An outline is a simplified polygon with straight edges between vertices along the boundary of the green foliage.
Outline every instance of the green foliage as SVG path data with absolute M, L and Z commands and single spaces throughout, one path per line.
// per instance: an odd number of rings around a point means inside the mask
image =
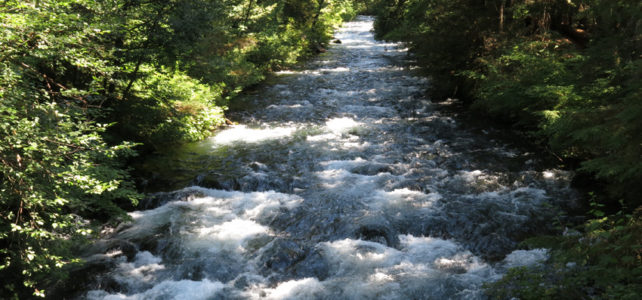
M 136 203 L 139 196 L 129 181 L 129 175 L 122 165 L 122 159 L 134 154 L 129 143 L 112 146 L 107 145 L 100 135 L 107 127 L 89 120 L 87 110 L 73 103 L 71 99 L 54 94 L 48 90 L 47 83 L 39 74 L 19 64 L 6 61 L 1 63 L 0 91 L 2 98 L 0 105 L 0 188 L 2 211 L 0 215 L 0 256 L 2 260 L 0 267 L 1 288 L 0 293 L 4 297 L 44 296 L 43 288 L 64 277 L 64 273 L 60 271 L 64 265 L 76 261 L 69 249 L 92 231 L 84 219 L 99 219 L 106 220 L 123 217 L 125 212 L 115 204 L 124 201 Z
M 350 2 L 352 2 L 353 11 L 354 10 L 357 14 L 366 15 L 376 15 L 377 11 L 377 0 L 355 0 Z
M 160 72 L 148 66 L 141 66 L 142 79 L 137 81 L 132 85 L 132 95 L 138 98 L 126 102 L 114 109 L 116 115 L 122 117 L 117 120 L 120 124 L 121 134 L 132 137 L 138 137 L 154 146 L 165 144 L 167 140 L 194 141 L 203 139 L 211 132 L 224 123 L 223 108 L 215 104 L 223 102 L 220 98 L 224 85 L 219 86 L 203 84 L 179 71 L 161 68 Z
M 518 298 L 523 299 L 637 299 L 642 292 L 642 250 L 640 211 L 642 188 L 642 113 L 642 64 L 640 53 L 642 46 L 642 2 L 621 0 L 515 0 L 472 1 L 466 0 L 397 0 L 377 2 L 377 37 L 406 42 L 432 79 L 431 94 L 436 99 L 456 96 L 472 103 L 471 107 L 478 112 L 517 126 L 530 134 L 570 165 L 580 162 L 577 170 L 588 174 L 605 183 L 607 192 L 594 202 L 590 211 L 593 218 L 572 236 L 539 238 L 537 247 L 552 248 L 552 259 L 546 267 L 513 269 L 501 280 L 489 286 L 489 296 L 500 299 Z M 616 215 L 608 216 L 608 211 L 623 211 Z M 637 208 L 637 216 L 626 215 Z
M 511 269 L 502 279 L 487 286 L 487 293 L 497 299 L 509 299 L 515 297 L 522 299 L 637 299 L 642 292 L 642 236 L 638 233 L 642 232 L 642 211 L 638 210 L 634 216 L 621 213 L 608 217 L 600 217 L 589 221 L 580 228 L 583 233 L 570 234 L 560 237 L 536 238 L 525 243 L 531 246 L 552 248 L 550 261 L 544 266 Z
M 608 189 L 613 199 L 623 198 L 630 209 L 639 206 L 642 189 L 638 183 L 642 180 L 642 122 L 637 121 L 642 117 L 640 60 L 642 3 L 632 1 L 574 0 L 507 1 L 503 0 L 487 1 L 398 0 L 378 2 L 377 34 L 381 37 L 407 42 L 432 79 L 431 91 L 434 98 L 458 96 L 473 102 L 472 107 L 483 113 L 519 126 L 530 132 L 561 157 L 569 160 L 583 161 L 580 170 L 608 183 Z
M 470 88 L 458 75 L 459 72 L 470 69 L 478 55 L 477 51 L 483 46 L 485 30 L 493 24 L 493 1 L 462 0 L 458 1 L 440 0 L 399 0 L 395 1 L 379 1 L 377 19 L 374 27 L 379 38 L 398 40 L 407 42 L 421 64 L 431 67 L 424 69 L 432 79 L 433 83 L 430 88 L 434 97 L 443 98 L 466 94 Z
M 561 109 L 570 103 L 581 99 L 575 90 L 576 66 L 584 58 L 568 49 L 571 45 L 561 45 L 556 41 L 550 38 L 545 40 L 535 40 L 525 39 L 521 41 L 513 41 L 509 48 L 500 50 L 498 56 L 487 56 L 479 59 L 478 63 L 484 67 L 479 71 L 465 71 L 461 73 L 478 82 L 475 92 L 476 99 L 471 108 L 480 110 L 494 116 L 533 130 L 538 126 L 545 127 L 558 121 Z
M 350 2 L 345 0 L 293 1 L 266 1 L 244 0 L 209 1 L 196 0 L 180 1 L 92 1 L 75 0 L 63 2 L 57 1 L 7 2 L 3 15 L 8 21 L 4 38 L 9 45 L 28 43 L 31 47 L 23 48 L 23 53 L 38 61 L 30 66 L 63 86 L 70 87 L 65 93 L 74 89 L 90 91 L 96 99 L 92 104 L 101 106 L 99 121 L 118 123 L 110 129 L 110 141 L 131 140 L 144 143 L 150 149 L 158 148 L 162 143 L 189 141 L 207 136 L 211 133 L 214 124 L 221 124 L 223 119 L 219 111 L 240 91 L 261 81 L 269 72 L 295 64 L 302 58 L 312 54 L 329 40 L 333 27 L 338 26 L 343 19 L 353 17 L 354 13 Z M 168 76 L 174 78 L 161 83 L 176 92 L 170 99 L 153 99 L 158 95 L 144 91 L 141 87 L 157 84 Z M 176 98 L 180 90 L 209 84 L 209 93 L 198 96 L 199 101 Z M 141 110 L 149 110 L 151 116 L 141 116 Z M 181 72 L 181 81 L 174 77 L 173 72 Z M 182 109 L 175 107 L 174 102 L 182 102 Z M 205 117 L 206 112 L 212 112 L 213 116 Z M 16 57 L 21 53 L 11 53 Z
M 109 129 L 109 140 L 115 142 L 126 140 L 141 142 L 150 150 L 164 143 L 190 141 L 205 137 L 224 120 L 221 112 L 232 98 L 245 88 L 256 84 L 265 78 L 266 73 L 295 64 L 301 59 L 312 54 L 329 40 L 333 29 L 344 19 L 354 17 L 354 11 L 351 2 L 346 0 L 284 1 L 229 0 L 223 1 L 182 0 L 164 1 L 88 1 L 82 0 L 46 1 L 5 1 L 2 12 L 3 26 L 4 56 L 19 59 L 49 78 L 52 91 L 70 96 L 74 93 L 89 105 L 99 106 L 98 121 L 117 124 Z M 190 96 L 187 89 L 196 89 Z M 86 96 L 85 91 L 91 94 L 91 100 Z
M 150 151 L 165 144 L 203 139 L 224 122 L 223 111 L 230 100 L 245 88 L 261 81 L 268 72 L 294 64 L 328 41 L 333 27 L 355 15 L 351 2 L 346 0 L 288 1 L 229 0 L 217 1 L 191 0 L 94 1 L 86 0 L 7 0 L 0 5 L 0 204 L 3 208 L 0 214 L 0 298 L 27 298 L 46 295 L 44 289 L 65 279 L 65 265 L 78 261 L 73 250 L 93 236 L 91 222 L 116 221 L 126 217 L 121 207 L 135 204 L 140 196 L 135 190 L 126 168 L 127 160 L 136 154 L 132 148 L 142 142 Z
M 121 67 L 113 78 L 116 91 L 121 91 L 106 105 L 113 110 L 105 119 L 118 122 L 111 132 L 118 139 L 133 139 L 153 149 L 164 143 L 190 141 L 203 138 L 224 121 L 221 111 L 242 90 L 263 80 L 267 73 L 295 64 L 302 58 L 310 55 L 329 40 L 333 28 L 344 19 L 354 15 L 350 2 L 344 0 L 294 1 L 265 1 L 243 0 L 210 1 L 192 0 L 188 1 L 166 1 L 128 2 L 114 7 L 102 18 L 112 23 L 109 38 L 105 39 L 114 50 L 114 59 Z M 187 90 L 194 89 L 190 96 Z

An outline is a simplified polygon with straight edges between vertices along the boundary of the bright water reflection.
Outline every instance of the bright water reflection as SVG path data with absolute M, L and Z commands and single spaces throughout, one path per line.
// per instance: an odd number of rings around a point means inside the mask
M 158 164 L 158 181 L 190 187 L 151 196 L 143 210 L 131 213 L 132 223 L 119 226 L 109 238 L 88 249 L 88 258 L 95 271 L 89 289 L 76 297 L 97 299 L 482 299 L 482 283 L 499 279 L 508 267 L 538 263 L 547 257 L 546 250 L 515 250 L 518 242 L 529 234 L 546 231 L 559 203 L 572 201 L 576 194 L 569 187 L 570 173 L 541 166 L 537 156 L 483 134 L 476 134 L 459 127 L 456 120 L 439 112 L 422 94 L 428 80 L 413 75 L 405 50 L 394 44 L 375 42 L 371 33 L 372 19 L 361 17 L 336 33 L 342 44 L 333 46 L 303 71 L 281 72 L 279 83 L 266 88 L 249 100 L 255 111 L 236 113 L 241 123 Z

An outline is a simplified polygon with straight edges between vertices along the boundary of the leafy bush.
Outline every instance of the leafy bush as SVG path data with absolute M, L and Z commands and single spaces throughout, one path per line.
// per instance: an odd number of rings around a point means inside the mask
M 574 233 L 559 237 L 541 237 L 532 239 L 524 243 L 534 247 L 548 247 L 552 248 L 550 261 L 545 266 L 512 269 L 500 280 L 487 286 L 487 293 L 497 299 L 509 299 L 515 297 L 523 299 L 638 299 L 642 292 L 642 238 L 639 233 L 642 232 L 642 210 L 638 210 L 634 215 L 619 214 L 609 217 L 602 217 L 589 221 Z
M 492 4 L 486 1 L 462 0 L 457 1 L 447 0 L 427 0 L 407 1 L 379 1 L 377 19 L 375 23 L 376 36 L 384 39 L 399 40 L 407 43 L 421 65 L 430 67 L 423 69 L 431 78 L 432 82 L 430 90 L 434 98 L 443 98 L 469 95 L 470 85 L 459 76 L 460 72 L 471 69 L 483 44 L 487 28 L 494 24 Z
M 69 249 L 83 237 L 91 233 L 91 228 L 85 219 L 108 220 L 123 217 L 125 212 L 115 204 L 131 201 L 135 204 L 139 197 L 129 179 L 129 175 L 122 165 L 123 159 L 134 154 L 129 143 L 110 146 L 105 143 L 100 135 L 107 127 L 89 120 L 85 111 L 69 102 L 57 103 L 45 91 L 45 83 L 33 78 L 36 74 L 10 63 L 3 62 L 0 80 L 0 175 L 0 187 L 2 211 L 0 215 L 0 256 L 2 260 L 0 267 L 0 294 L 9 297 L 25 297 L 30 294 L 44 296 L 43 288 L 65 276 L 61 269 L 66 264 L 77 261 Z
M 573 81 L 576 76 L 575 64 L 582 60 L 582 56 L 567 50 L 573 45 L 561 45 L 553 39 L 546 40 L 532 40 L 514 41 L 497 56 L 486 56 L 479 59 L 478 63 L 481 67 L 481 71 L 477 72 L 473 71 L 461 72 L 477 82 L 474 92 L 477 98 L 471 107 L 487 113 L 495 117 L 503 118 L 507 121 L 534 130 L 549 125 L 557 120 L 561 109 L 569 103 L 581 99 L 575 90 Z
M 225 122 L 221 97 L 224 85 L 217 86 L 203 84 L 179 71 L 162 68 L 159 72 L 149 66 L 143 66 L 140 71 L 145 74 L 143 79 L 136 81 L 132 88 L 132 97 L 136 97 L 129 100 L 115 108 L 115 116 L 119 116 L 117 129 L 121 131 L 120 134 L 156 146 L 164 144 L 168 141 L 181 142 L 201 140 L 206 137 L 214 130 Z

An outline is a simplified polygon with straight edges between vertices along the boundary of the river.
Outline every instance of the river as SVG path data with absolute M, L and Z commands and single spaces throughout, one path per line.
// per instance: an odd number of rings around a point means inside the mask
M 300 70 L 277 73 L 275 81 L 246 98 L 249 109 L 233 115 L 241 123 L 225 129 L 206 141 L 186 146 L 174 159 L 156 163 L 169 188 L 180 187 L 173 191 L 151 195 L 139 211 L 130 212 L 132 221 L 115 228 L 86 252 L 91 267 L 87 289 L 73 296 L 88 299 L 484 299 L 483 284 L 497 280 L 511 267 L 536 264 L 548 258 L 546 249 L 516 250 L 523 237 L 552 230 L 561 207 L 577 199 L 577 193 L 569 187 L 572 174 L 546 166 L 534 152 L 501 140 L 502 131 L 467 128 L 424 95 L 428 80 L 418 75 L 403 45 L 374 41 L 371 17 L 361 17 L 338 30 L 335 36 L 341 41 Z

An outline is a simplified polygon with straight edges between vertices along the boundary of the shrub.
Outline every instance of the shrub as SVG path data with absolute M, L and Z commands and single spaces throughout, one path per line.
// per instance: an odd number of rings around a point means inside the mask
M 179 71 L 162 68 L 158 71 L 148 66 L 144 66 L 140 69 L 144 74 L 142 79 L 135 81 L 132 90 L 132 99 L 125 100 L 115 108 L 117 125 L 120 134 L 156 147 L 171 142 L 183 142 L 200 140 L 210 135 L 212 131 L 224 123 L 222 92 L 224 87 L 222 84 L 218 86 L 203 84 Z
M 552 247 L 550 260 L 545 266 L 511 269 L 501 280 L 487 285 L 487 292 L 492 298 L 501 299 L 517 298 L 528 299 L 637 299 L 642 292 L 642 251 L 640 247 L 642 238 L 639 234 L 642 230 L 642 210 L 638 209 L 632 216 L 621 213 L 608 217 L 598 217 L 581 226 L 575 233 L 564 236 L 532 238 L 524 243 L 532 247 Z M 598 215 L 602 215 L 599 211 L 594 210 Z
M 124 212 L 116 203 L 131 202 L 135 203 L 139 197 L 130 181 L 128 173 L 122 164 L 124 159 L 134 154 L 129 143 L 110 146 L 105 143 L 101 136 L 107 126 L 90 121 L 86 112 L 71 103 L 57 103 L 46 93 L 41 81 L 33 79 L 29 71 L 9 63 L 3 62 L 0 80 L 0 176 L 0 204 L 3 208 L 0 218 L 0 256 L 2 260 L 0 267 L 0 296 L 13 297 L 45 296 L 43 288 L 65 277 L 62 267 L 77 260 L 69 249 L 92 232 L 87 219 L 113 220 L 124 216 Z

